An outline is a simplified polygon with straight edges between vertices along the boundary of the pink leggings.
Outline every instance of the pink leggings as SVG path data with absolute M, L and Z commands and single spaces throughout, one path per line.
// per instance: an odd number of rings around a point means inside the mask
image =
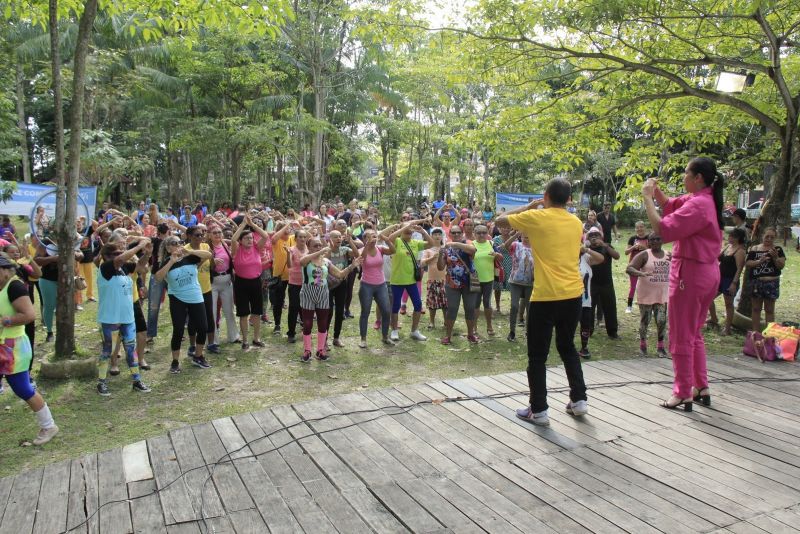
M 706 354 L 702 330 L 709 307 L 715 296 L 719 283 L 719 267 L 715 264 L 702 264 L 674 258 L 671 264 L 668 311 L 669 333 L 669 343 L 674 372 L 674 381 L 673 392 L 675 396 L 684 399 L 692 397 L 692 387 L 702 389 L 708 386 Z

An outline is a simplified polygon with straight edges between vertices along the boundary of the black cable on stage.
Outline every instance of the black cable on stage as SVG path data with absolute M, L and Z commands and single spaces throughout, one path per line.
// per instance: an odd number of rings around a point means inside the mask
M 131 498 L 112 500 L 101 505 L 83 521 L 58 534 L 65 534 L 86 524 L 106 506 L 119 503 L 125 503 L 159 494 L 183 478 L 186 474 L 200 469 L 212 467 L 201 488 L 201 496 L 200 519 L 208 532 L 208 527 L 204 513 L 204 497 L 206 485 L 213 475 L 216 467 L 221 464 L 233 462 L 230 456 L 239 452 L 253 444 L 281 432 L 290 430 L 298 426 L 325 421 L 330 418 L 367 414 L 378 414 L 374 417 L 360 421 L 354 421 L 349 424 L 326 430 L 314 430 L 309 425 L 310 433 L 299 437 L 292 437 L 287 442 L 264 451 L 257 455 L 251 454 L 235 458 L 240 459 L 256 458 L 268 453 L 277 451 L 300 440 L 350 428 L 388 416 L 402 415 L 417 407 L 447 403 L 501 399 L 522 395 L 528 395 L 529 391 L 515 391 L 479 396 L 463 396 L 428 399 L 404 405 L 394 405 L 330 414 L 315 418 L 301 420 L 295 423 L 275 429 L 263 435 L 248 441 L 236 449 L 229 451 L 214 462 L 202 464 L 183 472 L 167 484 L 146 494 Z M 725 384 L 747 382 L 767 382 L 771 383 L 800 382 L 800 378 L 768 377 L 733 377 L 735 378 L 709 379 L 709 384 Z M 671 385 L 673 380 L 650 381 L 649 380 L 601 383 L 586 385 L 589 390 L 618 388 L 634 385 Z M 568 392 L 570 387 L 547 388 L 549 392 Z

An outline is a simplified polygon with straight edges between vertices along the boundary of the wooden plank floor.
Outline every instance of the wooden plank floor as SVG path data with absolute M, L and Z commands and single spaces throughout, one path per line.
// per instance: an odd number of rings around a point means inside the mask
M 351 394 L 266 410 L 181 428 L 130 448 L 92 454 L 0 480 L 0 533 L 272 533 L 451 532 L 530 533 L 613 532 L 646 533 L 800 533 L 800 367 L 790 363 L 759 364 L 749 359 L 711 357 L 709 364 L 714 406 L 688 413 L 666 410 L 656 405 L 670 393 L 671 361 L 656 359 L 590 362 L 583 367 L 590 390 L 590 416 L 575 419 L 562 411 L 568 397 L 563 367 L 549 368 L 551 427 L 537 428 L 515 418 L 514 409 L 526 403 L 526 378 L 524 372 L 446 381 Z

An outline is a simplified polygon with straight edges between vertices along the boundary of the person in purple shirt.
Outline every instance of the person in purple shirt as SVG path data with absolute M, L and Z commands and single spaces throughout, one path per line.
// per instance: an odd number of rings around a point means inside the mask
M 672 355 L 674 374 L 673 395 L 661 405 L 666 408 L 675 409 L 682 406 L 687 413 L 692 410 L 693 399 L 709 407 L 710 401 L 704 340 L 701 332 L 711 303 L 716 295 L 720 279 L 718 257 L 722 240 L 724 179 L 717 171 L 716 164 L 709 158 L 699 157 L 691 160 L 685 169 L 684 182 L 687 194 L 676 198 L 669 198 L 659 189 L 656 178 L 649 178 L 643 186 L 644 205 L 654 233 L 662 236 L 663 243 L 674 242 L 672 261 L 669 278 L 668 320 L 669 324 L 669 348 Z M 656 203 L 662 207 L 663 216 L 658 213 Z

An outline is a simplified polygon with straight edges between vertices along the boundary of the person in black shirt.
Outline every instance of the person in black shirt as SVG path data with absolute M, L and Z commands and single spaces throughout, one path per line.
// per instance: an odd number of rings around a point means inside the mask
M 750 274 L 752 281 L 752 309 L 751 314 L 752 330 L 761 332 L 760 316 L 763 305 L 766 323 L 774 322 L 774 313 L 775 303 L 780 293 L 780 279 L 781 271 L 785 266 L 786 257 L 782 248 L 774 244 L 777 233 L 774 227 L 765 228 L 762 243 L 751 247 L 746 255 L 746 266 L 751 269 Z
M 603 311 L 607 335 L 612 339 L 618 339 L 618 324 L 615 292 L 612 273 L 612 261 L 620 259 L 620 254 L 608 243 L 604 243 L 602 233 L 594 228 L 588 231 L 587 237 L 590 242 L 590 249 L 603 255 L 606 261 L 592 266 L 591 298 L 593 310 L 598 307 Z
M 154 253 L 150 256 L 151 270 L 151 276 L 149 277 L 147 323 L 147 343 L 152 343 L 157 334 L 158 328 L 158 321 L 163 293 L 166 288 L 166 282 L 157 280 L 155 274 L 159 269 L 158 254 L 154 251 L 160 251 L 162 242 L 171 235 L 170 227 L 164 223 L 157 224 L 157 236 L 151 239 Z
M 615 238 L 619 238 L 615 217 L 611 212 L 611 204 L 607 202 L 603 207 L 603 211 L 597 215 L 597 222 L 601 225 L 603 232 L 603 240 L 607 243 L 611 243 L 611 234 L 613 229 L 613 231 Z

